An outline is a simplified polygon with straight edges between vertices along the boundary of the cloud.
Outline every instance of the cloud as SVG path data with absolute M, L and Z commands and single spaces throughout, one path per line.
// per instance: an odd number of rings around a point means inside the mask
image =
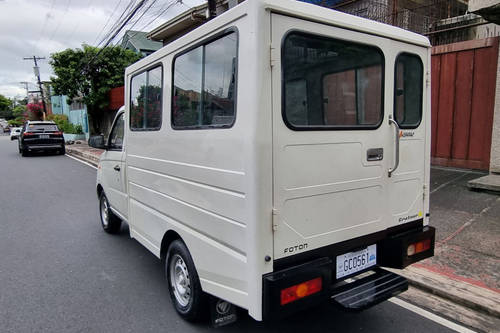
M 33 71 L 33 61 L 23 60 L 23 57 L 29 57 L 34 55 L 47 58 L 39 62 L 42 80 L 48 80 L 52 74 L 48 62 L 51 54 L 69 48 L 79 48 L 83 43 L 94 45 L 102 39 L 104 35 L 125 9 L 129 1 L 112 0 L 108 1 L 94 0 L 0 0 L 0 65 L 0 94 L 10 97 L 20 94 L 25 94 L 25 90 L 15 82 L 26 81 L 35 82 Z M 179 4 L 172 7 L 159 18 L 148 26 L 148 22 L 152 21 L 171 0 L 165 0 L 156 2 L 133 28 L 135 30 L 145 27 L 144 31 L 149 31 L 164 22 L 167 18 L 172 17 L 193 6 L 200 4 L 204 0 L 183 0 L 183 4 Z M 109 23 L 102 34 L 100 34 L 108 19 Z M 119 42 L 120 34 L 114 42 Z M 124 30 L 131 27 L 129 23 Z

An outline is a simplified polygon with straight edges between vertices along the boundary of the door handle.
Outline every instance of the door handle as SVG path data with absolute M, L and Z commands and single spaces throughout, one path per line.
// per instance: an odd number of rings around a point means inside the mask
M 372 148 L 367 150 L 367 161 L 378 161 L 383 160 L 383 148 Z
M 398 168 L 399 164 L 399 143 L 400 145 L 399 136 L 400 129 L 397 123 L 393 118 L 391 114 L 389 117 L 389 125 L 393 124 L 395 127 L 395 163 L 393 167 L 394 168 L 389 168 L 388 173 L 388 177 L 391 177 L 393 172 Z
M 121 169 L 119 165 L 115 165 L 114 168 L 115 171 L 120 171 Z

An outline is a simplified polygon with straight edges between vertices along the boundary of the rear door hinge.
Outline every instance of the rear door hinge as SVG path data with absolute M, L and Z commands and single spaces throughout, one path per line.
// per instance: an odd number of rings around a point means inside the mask
M 273 208 L 272 211 L 272 229 L 273 231 L 277 231 L 278 227 L 278 210 Z
M 426 87 L 429 87 L 431 82 L 430 81 L 430 73 L 428 70 L 426 73 Z
M 270 67 L 273 68 L 277 59 L 276 54 L 276 48 L 274 48 L 271 44 L 270 46 Z

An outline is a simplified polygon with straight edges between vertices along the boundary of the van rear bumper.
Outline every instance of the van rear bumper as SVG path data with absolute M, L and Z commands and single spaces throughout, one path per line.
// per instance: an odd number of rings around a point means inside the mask
M 403 268 L 413 263 L 434 255 L 435 235 L 435 228 L 421 225 L 417 227 L 413 224 L 411 229 L 403 230 L 399 229 L 398 232 L 387 232 L 381 240 L 378 234 L 377 249 L 377 265 L 337 280 L 336 275 L 336 256 L 359 248 L 359 244 L 368 244 L 361 239 L 366 238 L 367 243 L 373 241 L 373 235 L 362 236 L 353 243 L 353 248 L 330 246 L 329 249 L 315 252 L 323 255 L 314 259 L 281 269 L 263 276 L 263 316 L 265 320 L 282 317 L 331 299 L 338 305 L 351 310 L 359 310 L 367 308 L 406 290 L 408 285 L 405 279 L 395 274 L 382 270 L 379 266 L 395 268 Z M 320 291 L 281 306 L 281 290 L 319 277 L 322 281 L 322 287 Z M 372 275 L 364 278 L 365 285 L 374 287 L 370 290 L 366 290 L 367 300 L 359 307 L 349 307 L 347 302 L 340 302 L 336 296 L 340 294 L 352 294 L 352 297 L 358 297 L 354 289 L 359 290 L 361 281 L 347 284 L 346 280 L 355 279 L 363 275 L 368 275 L 366 271 L 371 271 Z M 423 240 L 430 240 L 430 249 L 411 256 L 407 255 L 408 246 Z M 379 292 L 381 288 L 376 285 L 381 275 L 390 282 L 385 283 L 384 292 Z M 372 290 L 378 290 L 374 292 L 376 297 L 371 296 Z

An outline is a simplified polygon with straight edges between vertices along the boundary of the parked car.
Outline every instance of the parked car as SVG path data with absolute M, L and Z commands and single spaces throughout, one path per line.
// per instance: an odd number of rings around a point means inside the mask
M 17 140 L 21 132 L 22 127 L 13 127 L 12 129 L 11 127 L 10 137 L 11 141 L 13 140 Z
M 31 152 L 38 151 L 57 151 L 61 155 L 65 154 L 65 145 L 63 133 L 53 121 L 27 121 L 23 127 L 19 139 L 19 152 L 24 156 Z

